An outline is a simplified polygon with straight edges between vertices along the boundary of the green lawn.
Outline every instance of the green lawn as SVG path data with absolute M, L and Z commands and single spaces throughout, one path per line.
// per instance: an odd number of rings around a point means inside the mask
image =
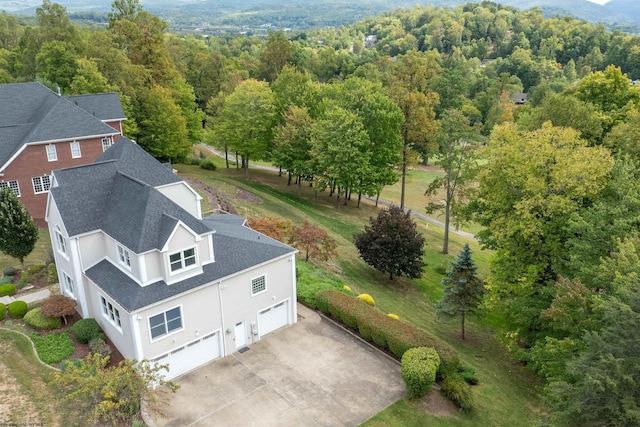
M 422 278 L 418 280 L 397 279 L 390 283 L 387 277 L 367 265 L 359 258 L 353 243 L 352 234 L 361 232 L 369 217 L 377 215 L 378 209 L 370 202 L 363 202 L 362 207 L 357 208 L 355 197 L 345 205 L 335 206 L 335 197 L 329 197 L 326 192 L 317 192 L 304 183 L 302 198 L 297 198 L 295 185 L 287 186 L 287 178 L 276 173 L 250 168 L 249 180 L 244 180 L 244 172 L 225 168 L 223 162 L 217 159 L 218 170 L 211 172 L 192 166 L 175 165 L 181 175 L 196 178 L 210 185 L 232 185 L 252 192 L 262 199 L 262 204 L 234 202 L 242 215 L 277 215 L 291 219 L 295 224 L 306 220 L 323 226 L 338 243 L 338 256 L 336 260 L 318 265 L 341 279 L 357 293 L 367 293 L 372 295 L 380 309 L 399 315 L 401 319 L 428 330 L 447 341 L 457 349 L 464 364 L 474 366 L 481 381 L 480 385 L 473 387 L 476 410 L 469 414 L 459 414 L 453 418 L 436 418 L 425 413 L 418 402 L 401 400 L 364 424 L 373 426 L 392 425 L 476 426 L 480 425 L 503 426 L 523 426 L 540 424 L 544 419 L 544 410 L 535 387 L 540 385 L 529 372 L 510 360 L 503 349 L 493 336 L 487 321 L 470 321 L 467 325 L 467 342 L 459 340 L 459 322 L 441 322 L 436 318 L 434 306 L 442 295 L 441 276 L 434 267 L 453 260 L 464 244 L 469 242 L 481 274 L 487 275 L 490 252 L 482 251 L 476 241 L 470 241 L 450 233 L 450 256 L 440 254 L 443 230 L 432 225 L 418 223 L 427 241 L 425 259 L 427 266 Z M 406 200 L 416 200 L 420 191 L 412 188 L 423 184 L 429 179 L 426 175 L 414 174 L 410 183 L 412 196 Z
M 33 251 L 25 260 L 25 266 L 30 266 L 38 264 L 44 264 L 47 258 L 47 254 L 51 247 L 50 236 L 47 229 L 39 229 L 39 238 Z M 10 267 L 20 268 L 20 264 L 19 260 L 10 257 L 0 252 L 0 275 L 5 268 Z

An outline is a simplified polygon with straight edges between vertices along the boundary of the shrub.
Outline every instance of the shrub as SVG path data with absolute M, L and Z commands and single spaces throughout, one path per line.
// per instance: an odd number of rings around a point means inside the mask
M 21 319 L 25 316 L 28 311 L 28 306 L 26 302 L 20 300 L 14 301 L 7 306 L 10 317 L 17 319 Z
M 200 165 L 201 161 L 200 159 L 192 156 L 185 158 L 185 164 L 190 165 Z
M 34 344 L 39 357 L 44 362 L 51 365 L 59 362 L 64 359 L 68 358 L 74 351 L 74 345 L 73 343 L 67 334 L 59 333 L 49 334 L 44 336 L 40 336 L 36 333 L 29 335 Z
M 54 263 L 52 263 L 48 265 L 47 270 L 47 282 L 49 285 L 53 284 L 58 283 L 58 276 L 56 266 Z
M 471 388 L 459 375 L 452 375 L 445 378 L 440 384 L 442 393 L 450 400 L 460 407 L 465 412 L 473 409 L 473 404 Z
M 337 279 L 329 275 L 324 271 L 303 262 L 297 263 L 296 273 L 297 275 L 297 297 L 300 302 L 313 309 L 321 309 L 317 307 L 316 296 L 321 290 L 332 289 L 339 290 L 343 289 L 343 283 Z
M 4 318 L 6 317 L 6 313 L 7 309 L 5 304 L 4 303 L 0 303 L 0 321 L 5 319 Z
M 475 374 L 475 368 L 468 366 L 461 366 L 458 372 L 458 373 L 463 380 L 467 383 L 471 385 L 476 385 L 480 382 L 478 378 Z
M 13 267 L 8 267 L 3 270 L 3 275 L 5 276 L 9 276 L 13 277 L 17 272 L 17 269 Z
M 8 276 L 2 276 L 0 279 L 0 285 L 2 285 L 7 284 L 12 282 L 13 278 L 14 277 Z
M 362 301 L 369 305 L 369 306 L 374 307 L 375 305 L 375 300 L 368 294 L 359 294 L 357 298 Z
M 66 317 L 75 314 L 75 308 L 77 304 L 75 300 L 66 296 L 60 295 L 55 295 L 46 299 L 41 306 L 43 316 L 54 318 L 58 318 L 62 317 L 66 326 L 67 322 Z
M 0 297 L 7 296 L 11 296 L 15 294 L 16 292 L 16 288 L 13 284 L 7 283 L 8 284 L 4 284 L 0 285 Z
M 111 353 L 111 349 L 109 345 L 101 338 L 95 338 L 90 341 L 88 345 L 91 352 L 100 354 L 101 357 L 109 356 Z
M 436 378 L 436 372 L 440 363 L 439 357 L 434 348 L 418 347 L 407 350 L 402 357 L 401 362 L 401 374 L 408 390 L 408 394 L 410 398 L 421 397 L 425 395 L 430 389 Z
M 44 330 L 59 329 L 61 326 L 61 318 L 59 317 L 53 318 L 44 316 L 41 311 L 41 307 L 36 307 L 38 308 L 33 309 L 26 313 L 23 320 L 30 326 L 34 328 Z
M 393 319 L 398 320 L 400 319 L 398 315 L 392 313 L 388 313 L 390 314 L 387 314 L 387 316 Z
M 78 341 L 78 342 L 86 344 L 90 342 L 92 339 L 99 338 L 103 337 L 100 327 L 96 320 L 92 318 L 89 318 L 80 320 L 73 325 L 70 329 L 73 334 Z
M 216 165 L 211 160 L 207 159 L 200 162 L 200 168 L 207 170 L 214 171 L 216 170 Z
M 353 292 L 351 288 L 349 286 L 345 285 L 344 284 L 343 289 L 344 291 L 349 294 L 353 294 Z

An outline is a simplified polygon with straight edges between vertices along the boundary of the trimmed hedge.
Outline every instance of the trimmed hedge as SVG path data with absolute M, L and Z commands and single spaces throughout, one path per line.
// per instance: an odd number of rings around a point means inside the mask
M 343 323 L 350 328 L 357 329 L 363 339 L 376 343 L 379 347 L 387 348 L 400 359 L 408 349 L 418 347 L 431 347 L 435 349 L 440 358 L 441 363 L 438 372 L 445 371 L 456 372 L 460 364 L 456 351 L 448 344 L 427 332 L 402 321 L 390 317 L 381 311 L 370 306 L 356 298 L 334 290 L 325 290 L 318 293 L 316 297 L 316 305 L 319 310 L 330 315 Z
M 11 302 L 7 307 L 10 317 L 17 319 L 21 319 L 25 316 L 28 311 L 28 304 L 23 301 L 19 300 Z
M 61 318 L 59 317 L 52 318 L 43 316 L 41 312 L 41 307 L 37 307 L 27 312 L 23 319 L 28 325 L 37 329 L 45 330 L 58 329 L 61 327 Z
M 9 283 L 4 284 L 0 285 L 0 297 L 7 296 L 13 296 L 16 292 L 16 288 L 13 284 Z
M 7 308 L 5 304 L 4 303 L 0 303 L 0 321 L 5 319 L 4 318 L 6 317 Z
M 319 291 L 330 289 L 340 290 L 344 292 L 352 292 L 344 288 L 345 286 L 343 282 L 329 275 L 324 271 L 316 268 L 309 264 L 301 262 L 296 265 L 297 280 L 296 289 L 298 301 L 313 309 L 317 308 L 316 303 L 316 296 Z
M 70 329 L 70 330 L 78 341 L 78 342 L 82 343 L 87 344 L 92 340 L 96 338 L 103 338 L 102 332 L 100 327 L 96 320 L 92 318 L 88 318 L 77 321 Z
M 424 347 L 418 347 L 407 350 L 402 357 L 401 362 L 401 375 L 407 387 L 409 398 L 423 397 L 430 389 L 436 378 L 436 372 L 440 364 L 440 359 L 435 349 Z

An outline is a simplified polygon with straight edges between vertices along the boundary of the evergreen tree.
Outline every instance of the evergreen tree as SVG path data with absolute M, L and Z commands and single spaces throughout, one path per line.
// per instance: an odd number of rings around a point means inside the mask
M 12 257 L 19 259 L 22 267 L 24 270 L 24 258 L 30 254 L 33 250 L 38 237 L 38 230 L 36 225 L 24 206 L 9 187 L 0 190 L 0 251 Z
M 412 220 L 410 213 L 396 206 L 391 206 L 387 209 L 381 210 L 377 218 L 370 218 L 370 226 L 366 226 L 363 233 L 354 235 L 355 244 L 363 260 L 378 270 L 389 274 L 390 281 L 396 276 L 405 275 L 412 278 L 420 278 L 422 270 L 426 264 L 422 261 L 423 254 L 424 238 L 417 230 L 416 222 Z
M 447 273 L 447 277 L 442 279 L 442 283 L 445 287 L 443 296 L 436 306 L 438 316 L 450 319 L 456 317 L 461 317 L 461 334 L 463 341 L 465 338 L 465 319 L 468 314 L 479 314 L 484 291 L 483 283 L 477 276 L 477 269 L 468 244 L 465 244 L 456 261 L 452 264 L 451 268 Z

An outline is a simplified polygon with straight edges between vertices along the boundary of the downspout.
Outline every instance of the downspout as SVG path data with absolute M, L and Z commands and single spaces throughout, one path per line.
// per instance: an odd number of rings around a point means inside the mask
M 225 326 L 223 309 L 222 292 L 222 286 L 221 282 L 218 282 L 219 297 L 220 311 L 221 320 L 221 324 L 223 343 L 223 353 L 222 355 L 223 357 L 227 355 L 226 330 Z
M 143 318 L 138 314 L 131 314 L 130 317 L 131 326 L 134 343 L 134 350 L 135 360 L 139 361 L 143 360 L 143 351 L 141 342 L 140 338 L 140 328 L 139 323 Z
M 293 292 L 292 296 L 293 312 L 293 318 L 290 324 L 296 323 L 298 318 L 297 313 L 297 280 L 296 273 L 295 254 L 291 256 L 290 261 L 292 265 L 292 287 Z

